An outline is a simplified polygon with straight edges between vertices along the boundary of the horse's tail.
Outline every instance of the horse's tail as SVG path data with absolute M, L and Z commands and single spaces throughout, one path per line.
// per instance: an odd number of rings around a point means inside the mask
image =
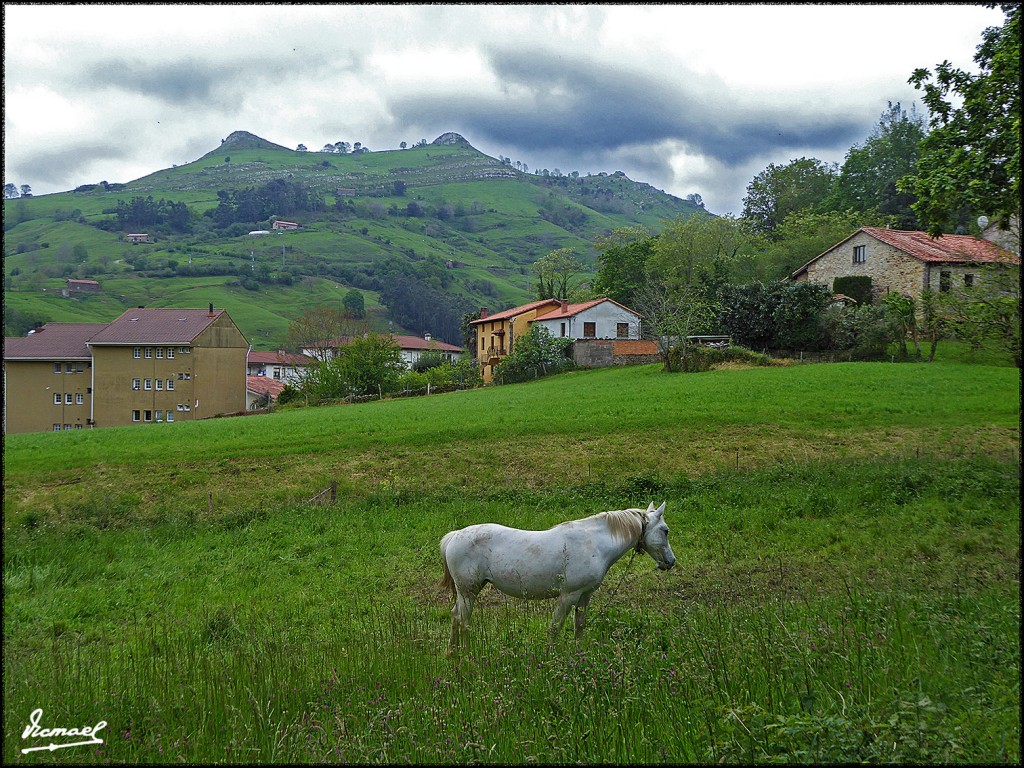
M 440 588 L 448 590 L 454 598 L 456 594 L 456 587 L 447 562 L 446 551 L 449 542 L 455 532 L 449 532 L 440 540 L 440 547 L 443 570 L 443 575 L 438 584 Z

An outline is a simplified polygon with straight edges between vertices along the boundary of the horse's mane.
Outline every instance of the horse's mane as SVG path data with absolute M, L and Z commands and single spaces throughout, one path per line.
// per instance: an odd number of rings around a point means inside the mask
M 607 522 L 613 535 L 625 543 L 634 543 L 639 537 L 642 530 L 642 521 L 643 511 L 638 509 L 625 509 L 608 511 L 596 514 L 593 518 L 602 518 Z

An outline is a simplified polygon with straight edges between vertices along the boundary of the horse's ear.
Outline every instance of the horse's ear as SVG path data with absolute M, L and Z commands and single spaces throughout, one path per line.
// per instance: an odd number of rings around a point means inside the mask
M 661 518 L 664 514 L 666 504 L 667 503 L 663 501 L 661 505 L 656 509 L 653 508 L 653 503 L 651 503 L 651 511 L 654 511 L 655 515 Z
M 654 512 L 655 508 L 653 502 L 650 502 L 648 507 L 646 511 L 647 513 Z

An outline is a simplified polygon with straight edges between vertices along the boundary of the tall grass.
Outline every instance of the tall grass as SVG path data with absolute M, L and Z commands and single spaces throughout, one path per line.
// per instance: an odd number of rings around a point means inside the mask
M 641 763 L 1016 762 L 1020 761 L 1019 417 L 1012 369 L 856 364 L 664 377 L 653 368 L 583 373 L 528 385 L 428 398 L 146 429 L 9 437 L 4 448 L 4 763 L 187 762 Z M 451 598 L 440 590 L 439 538 L 449 530 L 482 520 L 529 528 L 665 499 L 677 567 L 658 573 L 644 556 L 618 562 L 594 597 L 584 638 L 545 642 L 551 601 L 524 602 L 485 589 L 472 616 L 470 649 L 447 658 Z M 47 740 L 20 737 L 37 707 L 49 728 L 107 723 L 103 744 L 21 754 Z M 298 487 L 331 476 L 339 480 L 339 501 L 330 507 L 300 504 Z M 565 454 L 574 467 L 564 472 L 554 458 Z M 290 490 L 274 503 L 274 481 Z M 906 390 L 931 393 L 928 406 Z

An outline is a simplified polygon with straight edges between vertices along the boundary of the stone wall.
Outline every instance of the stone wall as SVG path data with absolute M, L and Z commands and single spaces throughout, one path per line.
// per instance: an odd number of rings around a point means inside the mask
M 573 345 L 573 360 L 578 366 L 593 368 L 621 365 L 634 365 L 655 363 L 661 361 L 656 342 L 643 340 L 616 340 L 589 339 L 575 341 Z

